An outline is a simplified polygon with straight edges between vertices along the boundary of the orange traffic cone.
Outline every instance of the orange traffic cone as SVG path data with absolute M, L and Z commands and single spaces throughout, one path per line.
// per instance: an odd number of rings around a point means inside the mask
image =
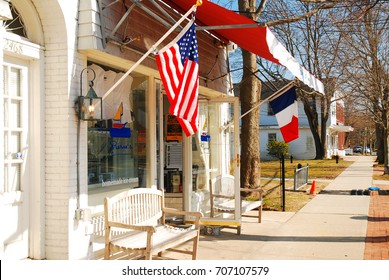
M 316 184 L 314 180 L 312 182 L 311 190 L 310 188 L 310 193 L 311 195 L 315 194 L 315 190 Z

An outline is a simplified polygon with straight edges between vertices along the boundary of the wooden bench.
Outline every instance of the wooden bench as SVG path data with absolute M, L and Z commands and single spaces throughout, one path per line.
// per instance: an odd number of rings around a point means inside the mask
M 210 195 L 211 213 L 211 217 L 215 217 L 219 213 L 228 213 L 233 214 L 235 211 L 235 180 L 233 175 L 224 174 L 210 180 Z M 258 208 L 258 223 L 261 223 L 262 203 L 262 189 L 256 189 L 240 188 L 240 192 L 258 192 L 258 200 L 248 200 L 240 195 L 239 196 L 241 199 L 240 206 L 242 215 L 247 212 Z M 241 225 L 232 228 L 237 228 L 237 234 L 240 235 L 241 231 Z
M 118 251 L 127 252 L 130 254 L 139 253 L 149 260 L 157 253 L 160 257 L 163 251 L 168 250 L 192 255 L 192 259 L 196 259 L 199 237 L 199 233 L 200 227 L 199 222 L 202 215 L 200 212 L 190 212 L 180 211 L 173 209 L 164 208 L 164 197 L 163 192 L 155 189 L 145 188 L 137 188 L 118 194 L 111 198 L 104 198 L 105 250 L 104 259 L 110 259 L 112 253 Z M 167 214 L 175 216 L 184 216 L 189 217 L 194 220 L 194 223 L 186 227 L 176 227 L 165 224 L 165 219 Z M 188 251 L 173 249 L 177 246 L 192 239 L 193 247 L 192 251 Z

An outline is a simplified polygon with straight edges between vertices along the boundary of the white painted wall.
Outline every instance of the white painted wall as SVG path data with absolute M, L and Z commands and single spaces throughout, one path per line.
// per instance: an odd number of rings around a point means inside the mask
M 299 138 L 289 143 L 289 154 L 293 156 L 296 159 L 312 159 L 316 156 L 314 142 L 309 126 L 308 120 L 306 115 L 304 111 L 303 103 L 299 101 L 298 104 L 299 130 Z M 264 103 L 260 109 L 260 121 L 261 125 L 260 130 L 260 142 L 261 160 L 268 160 L 272 159 L 267 153 L 267 144 L 269 140 L 269 133 L 277 133 L 277 141 L 283 141 L 283 138 L 278 126 L 278 124 L 275 116 L 268 115 L 268 103 Z M 319 104 L 317 104 L 317 105 L 319 109 Z

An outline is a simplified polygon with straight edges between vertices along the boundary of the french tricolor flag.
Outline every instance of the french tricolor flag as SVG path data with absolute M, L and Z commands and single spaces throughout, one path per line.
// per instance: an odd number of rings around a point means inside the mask
M 293 87 L 288 90 L 279 96 L 275 98 L 270 101 L 270 105 L 275 115 L 282 134 L 285 142 L 287 143 L 293 141 L 299 137 L 298 124 L 298 104 L 296 98 L 296 89 L 297 88 Z

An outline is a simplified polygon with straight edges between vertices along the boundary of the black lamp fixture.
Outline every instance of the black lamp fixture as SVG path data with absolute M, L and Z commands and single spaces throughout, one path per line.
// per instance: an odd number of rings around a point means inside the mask
M 97 96 L 96 92 L 93 88 L 94 82 L 96 75 L 93 69 L 87 67 L 82 70 L 80 76 L 80 95 L 76 103 L 76 108 L 78 115 L 79 120 L 90 121 L 98 121 L 102 119 L 102 98 Z M 83 84 L 82 77 L 85 70 L 89 71 L 90 70 L 93 74 L 93 79 L 88 81 L 89 89 L 87 94 L 83 97 L 82 84 Z
M 90 68 L 86 67 L 81 71 L 80 76 L 80 94 L 75 104 L 75 110 L 77 114 L 78 118 L 77 133 L 77 158 L 76 162 L 77 168 L 77 207 L 76 211 L 75 216 L 78 220 L 82 215 L 82 209 L 80 209 L 80 197 L 81 193 L 80 182 L 80 164 L 79 160 L 80 148 L 80 134 L 81 120 L 90 121 L 98 121 L 102 119 L 102 98 L 97 96 L 96 92 L 93 88 L 95 77 L 96 79 L 96 74 L 94 70 Z M 83 91 L 82 87 L 83 83 L 83 74 L 87 69 L 87 75 L 90 70 L 93 74 L 93 78 L 88 81 L 89 89 L 87 94 L 83 97 Z

